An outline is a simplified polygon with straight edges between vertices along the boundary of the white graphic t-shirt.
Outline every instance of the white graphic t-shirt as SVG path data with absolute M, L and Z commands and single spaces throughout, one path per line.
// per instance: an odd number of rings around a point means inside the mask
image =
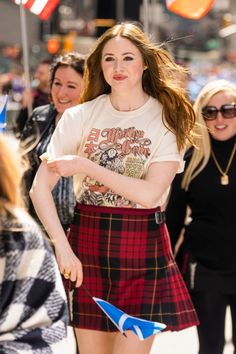
M 103 167 L 129 177 L 143 179 L 151 163 L 162 161 L 180 161 L 179 172 L 183 171 L 183 154 L 178 152 L 175 135 L 163 124 L 162 117 L 162 106 L 156 99 L 149 97 L 148 101 L 139 109 L 132 111 L 119 111 L 114 108 L 110 101 L 109 95 L 102 95 L 92 100 L 66 110 L 58 124 L 47 150 L 47 154 L 49 158 L 53 158 L 60 157 L 64 155 L 77 155 L 86 157 Z M 78 174 L 74 176 L 74 187 L 78 202 L 83 204 L 94 205 L 120 207 L 130 207 L 134 208 L 141 207 L 135 203 L 115 193 L 106 186 L 88 176 Z M 161 198 L 158 203 L 159 206 L 163 205 L 167 197 L 169 189 L 167 189 Z

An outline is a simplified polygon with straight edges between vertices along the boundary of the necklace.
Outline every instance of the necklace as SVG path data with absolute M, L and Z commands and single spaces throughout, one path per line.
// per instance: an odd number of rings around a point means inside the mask
M 229 159 L 226 167 L 225 171 L 223 171 L 217 160 L 215 155 L 212 149 L 211 148 L 211 152 L 213 159 L 213 160 L 217 168 L 221 174 L 221 185 L 228 185 L 229 183 L 229 179 L 228 172 L 233 160 L 235 154 L 236 148 L 236 143 L 235 143 L 233 148 Z

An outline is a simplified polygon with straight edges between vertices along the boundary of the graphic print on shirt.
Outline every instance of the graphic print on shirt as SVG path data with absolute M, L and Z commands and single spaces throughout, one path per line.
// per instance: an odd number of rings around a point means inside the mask
M 91 128 L 84 146 L 84 152 L 90 160 L 110 170 L 120 174 L 135 178 L 142 178 L 144 171 L 144 165 L 150 154 L 150 150 L 151 140 L 146 137 L 143 130 L 139 130 L 134 127 L 130 127 L 124 129 L 118 127 L 114 128 L 107 128 L 103 129 Z M 80 195 L 79 202 L 85 204 L 99 205 L 119 207 L 135 207 L 135 203 L 126 199 L 121 196 L 116 194 L 107 187 L 95 180 L 94 180 L 87 176 L 84 180 L 83 183 Z

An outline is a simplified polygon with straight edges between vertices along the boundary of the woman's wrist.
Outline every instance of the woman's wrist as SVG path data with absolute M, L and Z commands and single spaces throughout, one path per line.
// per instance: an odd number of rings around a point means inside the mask
M 79 173 L 86 174 L 88 174 L 89 170 L 89 165 L 91 162 L 90 160 L 84 157 L 78 157 L 77 162 L 78 169 Z

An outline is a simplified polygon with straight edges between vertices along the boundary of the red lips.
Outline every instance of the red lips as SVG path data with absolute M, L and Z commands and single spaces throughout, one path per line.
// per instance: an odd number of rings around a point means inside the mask
M 121 81 L 119 80 L 123 80 L 127 77 L 126 76 L 121 74 L 117 74 L 113 76 L 113 79 L 116 80 Z

